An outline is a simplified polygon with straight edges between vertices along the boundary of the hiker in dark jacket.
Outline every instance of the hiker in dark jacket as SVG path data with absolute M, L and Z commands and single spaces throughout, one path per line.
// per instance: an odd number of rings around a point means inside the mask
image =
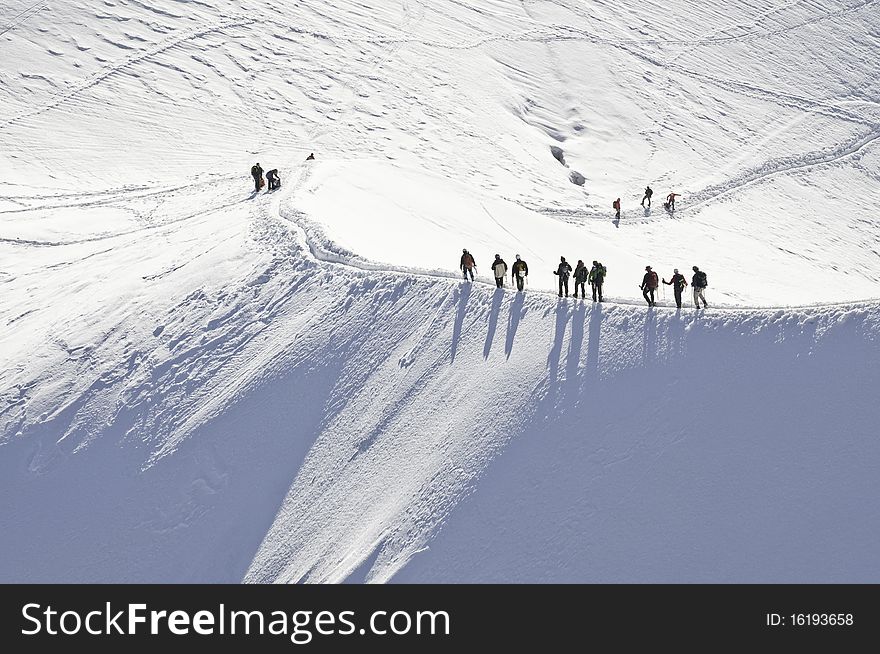
M 683 289 L 688 285 L 684 276 L 680 274 L 678 269 L 674 269 L 674 273 L 669 282 L 664 279 L 662 280 L 665 285 L 673 285 L 673 289 L 677 308 L 682 309 L 682 300 L 681 298 Z
M 563 290 L 566 298 L 569 294 L 568 280 L 572 270 L 571 266 L 566 261 L 564 257 L 560 257 L 561 261 L 557 269 L 557 270 L 553 273 L 559 277 L 559 297 L 563 296 Z
M 266 173 L 266 177 L 268 184 L 268 190 L 274 190 L 280 187 L 280 180 L 277 169 L 272 169 Z
M 707 287 L 707 277 L 705 272 L 699 270 L 698 266 L 693 266 L 694 274 L 692 278 L 692 286 L 694 298 L 694 302 L 697 309 L 701 308 L 700 307 L 699 303 L 701 299 L 703 303 L 703 308 L 707 308 L 707 303 L 705 299 L 705 290 Z
M 469 253 L 467 249 L 463 249 L 463 253 L 461 257 L 460 268 L 462 270 L 464 279 L 467 280 L 469 273 L 471 281 L 474 281 L 474 271 L 476 266 L 473 256 Z
M 645 200 L 647 200 L 649 209 L 651 205 L 651 199 L 653 191 L 650 186 L 646 186 L 643 198 L 640 204 L 644 207 Z
M 525 279 L 528 275 L 528 267 L 526 262 L 522 260 L 519 254 L 516 255 L 516 260 L 511 269 L 512 279 L 516 281 L 518 291 L 523 291 Z
M 499 254 L 496 254 L 494 260 L 491 265 L 491 270 L 492 268 L 495 277 L 496 285 L 499 288 L 503 287 L 506 274 L 508 268 L 506 262 L 501 258 Z
M 259 191 L 263 183 L 262 174 L 263 176 L 263 170 L 258 162 L 251 169 L 251 173 L 255 183 L 255 192 Z
M 607 271 L 602 263 L 594 260 L 593 265 L 590 271 L 588 279 L 592 288 L 592 298 L 595 303 L 597 300 L 597 294 L 598 296 L 598 302 L 602 302 L 602 288 Z
M 613 208 L 616 212 L 615 219 L 619 220 L 620 218 L 620 213 L 621 209 L 620 198 L 617 198 L 617 199 L 613 201 L 612 206 Z
M 574 297 L 578 297 L 578 287 L 580 287 L 582 299 L 585 299 L 586 295 L 585 289 L 585 285 L 589 275 L 589 272 L 582 260 L 578 260 L 573 275 L 575 283 L 574 290 Z
M 659 285 L 657 273 L 652 270 L 651 266 L 646 266 L 646 272 L 640 287 L 643 292 L 643 296 L 650 307 L 656 306 L 655 298 L 654 294 Z

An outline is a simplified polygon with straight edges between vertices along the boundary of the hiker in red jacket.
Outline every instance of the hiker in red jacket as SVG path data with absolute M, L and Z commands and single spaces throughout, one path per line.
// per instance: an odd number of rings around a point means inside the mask
M 670 192 L 668 195 L 664 204 L 665 208 L 670 211 L 674 211 L 675 207 L 675 197 L 681 195 L 676 193 Z
M 617 198 L 614 202 L 613 200 L 612 206 L 616 211 L 615 219 L 620 219 L 620 198 Z
M 475 261 L 472 255 L 468 251 L 467 249 L 463 249 L 463 253 L 460 262 L 460 268 L 462 271 L 465 282 L 468 278 L 469 273 L 471 281 L 474 281 L 474 277 Z
M 654 295 L 655 291 L 659 286 L 657 273 L 652 270 L 651 266 L 646 266 L 646 271 L 640 288 L 643 292 L 643 296 L 650 307 L 656 306 Z

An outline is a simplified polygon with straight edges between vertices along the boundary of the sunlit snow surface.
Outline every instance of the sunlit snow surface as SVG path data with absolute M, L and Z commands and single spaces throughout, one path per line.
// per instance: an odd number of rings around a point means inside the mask
M 268 10 L 265 3 L 99 0 L 58 4 L 11 0 L 0 12 L 0 404 L 0 581 L 465 581 L 879 582 L 880 310 L 880 12 L 876 1 L 635 2 L 511 1 L 298 2 Z M 655 310 L 646 309 L 637 287 L 648 263 L 665 277 L 696 264 L 708 272 L 710 310 L 676 312 L 668 286 Z M 554 296 L 558 256 L 606 263 L 609 271 L 603 306 Z M 511 265 L 518 252 L 531 266 L 527 293 L 495 290 L 488 267 L 496 251 Z M 281 171 L 282 189 L 254 195 L 248 171 L 255 161 Z M 457 268 L 462 247 L 477 257 L 479 283 L 461 284 Z M 646 183 L 656 191 L 650 211 L 639 206 Z M 674 215 L 661 207 L 669 191 L 680 193 Z M 619 196 L 624 210 L 615 222 L 610 202 Z

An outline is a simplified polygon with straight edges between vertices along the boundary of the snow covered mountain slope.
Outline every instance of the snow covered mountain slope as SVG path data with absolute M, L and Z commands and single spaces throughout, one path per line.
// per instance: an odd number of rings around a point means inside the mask
M 877 581 L 878 407 L 875 398 L 880 375 L 878 208 L 880 104 L 877 2 L 616 3 L 557 1 L 299 3 L 270 12 L 260 2 L 83 0 L 72 3 L 12 2 L 0 11 L 0 365 L 0 580 L 13 581 Z M 636 287 L 647 262 L 666 275 L 696 263 L 710 272 L 710 311 L 645 310 Z M 609 302 L 600 307 L 547 294 L 558 255 L 607 263 Z M 485 282 L 493 253 L 524 255 L 533 270 L 525 297 Z M 282 190 L 254 195 L 247 171 L 255 160 L 282 171 Z M 462 285 L 456 267 L 462 246 L 475 253 L 483 281 Z M 674 216 L 658 206 L 670 189 L 681 193 Z M 637 206 L 646 182 L 656 190 L 650 213 Z M 620 195 L 625 207 L 620 223 L 611 221 L 610 201 Z
M 36 194 L 179 185 L 209 175 L 236 184 L 256 158 L 286 173 L 310 151 L 336 164 L 315 182 L 316 201 L 303 198 L 309 214 L 339 245 L 396 266 L 455 268 L 460 247 L 469 247 L 482 263 L 501 247 L 533 251 L 549 261 L 599 258 L 609 266 L 610 293 L 630 297 L 646 262 L 665 273 L 696 264 L 712 272 L 715 301 L 769 305 L 878 297 L 877 137 L 880 132 L 877 1 L 645 3 L 497 0 L 479 3 L 409 0 L 369 6 L 357 2 L 301 3 L 268 10 L 262 3 L 87 0 L 14 16 L 30 3 L 11 4 L 0 71 L 3 204 L 30 207 Z M 351 222 L 367 223 L 386 239 L 385 218 L 401 210 L 418 222 L 426 207 L 399 203 L 402 187 L 431 204 L 430 221 L 458 246 L 446 252 L 424 238 L 417 222 L 395 239 L 393 254 L 352 235 Z M 551 217 L 504 232 L 503 225 L 520 207 Z M 509 208 L 488 218 L 480 204 L 507 200 Z M 680 192 L 674 217 L 660 206 L 669 191 Z M 638 206 L 646 183 L 656 191 L 650 212 Z M 622 197 L 623 219 L 612 224 L 611 201 Z M 448 202 L 450 195 L 460 195 L 465 183 L 470 204 Z M 571 239 L 560 223 L 577 225 L 578 242 Z M 537 286 L 553 285 L 545 265 Z

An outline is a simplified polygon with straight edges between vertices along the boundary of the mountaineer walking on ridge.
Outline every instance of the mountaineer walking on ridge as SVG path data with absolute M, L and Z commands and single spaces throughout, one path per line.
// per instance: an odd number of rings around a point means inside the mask
M 516 255 L 516 260 L 511 269 L 512 277 L 516 282 L 518 292 L 523 291 L 525 279 L 528 275 L 528 267 L 526 262 L 522 260 L 519 254 Z
M 470 280 L 474 282 L 474 271 L 476 267 L 475 261 L 472 255 L 468 251 L 467 249 L 463 249 L 460 264 L 460 268 L 466 282 L 468 278 L 468 274 L 470 274 Z
M 582 260 L 578 260 L 573 275 L 575 283 L 574 290 L 574 297 L 578 297 L 578 287 L 580 287 L 582 299 L 585 299 L 586 295 L 585 289 L 585 285 L 589 275 L 589 272 Z
M 571 266 L 566 262 L 565 257 L 560 257 L 560 263 L 556 271 L 553 273 L 559 277 L 559 297 L 563 297 L 563 288 L 566 298 L 569 294 L 569 289 L 568 282 L 570 274 L 572 270 Z
M 613 210 L 614 208 L 616 212 L 615 219 L 619 220 L 620 218 L 620 213 L 621 209 L 620 198 L 615 199 L 612 204 Z
M 602 263 L 594 260 L 588 278 L 592 288 L 592 296 L 593 302 L 597 302 L 597 293 L 598 295 L 598 302 L 602 302 L 602 288 L 607 270 Z
M 258 161 L 251 169 L 251 174 L 254 180 L 255 186 L 255 193 L 261 189 L 264 184 L 263 175 L 263 170 Z
M 688 285 L 684 276 L 685 275 L 680 274 L 678 268 L 674 269 L 674 273 L 669 282 L 664 279 L 662 280 L 665 285 L 673 285 L 673 289 L 676 303 L 678 309 L 682 309 L 682 300 L 681 298 L 683 289 Z
M 657 273 L 652 270 L 651 266 L 646 266 L 646 271 L 640 288 L 643 292 L 643 296 L 650 307 L 656 306 L 655 297 L 655 291 L 659 286 Z
M 504 280 L 508 268 L 506 262 L 501 258 L 499 254 L 495 254 L 495 258 L 491 266 L 494 273 L 497 288 L 502 288 L 504 284 Z
M 707 303 L 705 299 L 705 290 L 708 286 L 706 273 L 699 270 L 698 266 L 693 266 L 694 274 L 692 278 L 692 285 L 695 305 L 698 310 L 700 307 L 700 299 L 703 303 L 703 308 L 707 308 Z
M 645 206 L 645 202 L 647 199 L 649 209 L 651 205 L 651 198 L 653 194 L 653 190 L 647 185 L 641 202 L 641 206 Z

